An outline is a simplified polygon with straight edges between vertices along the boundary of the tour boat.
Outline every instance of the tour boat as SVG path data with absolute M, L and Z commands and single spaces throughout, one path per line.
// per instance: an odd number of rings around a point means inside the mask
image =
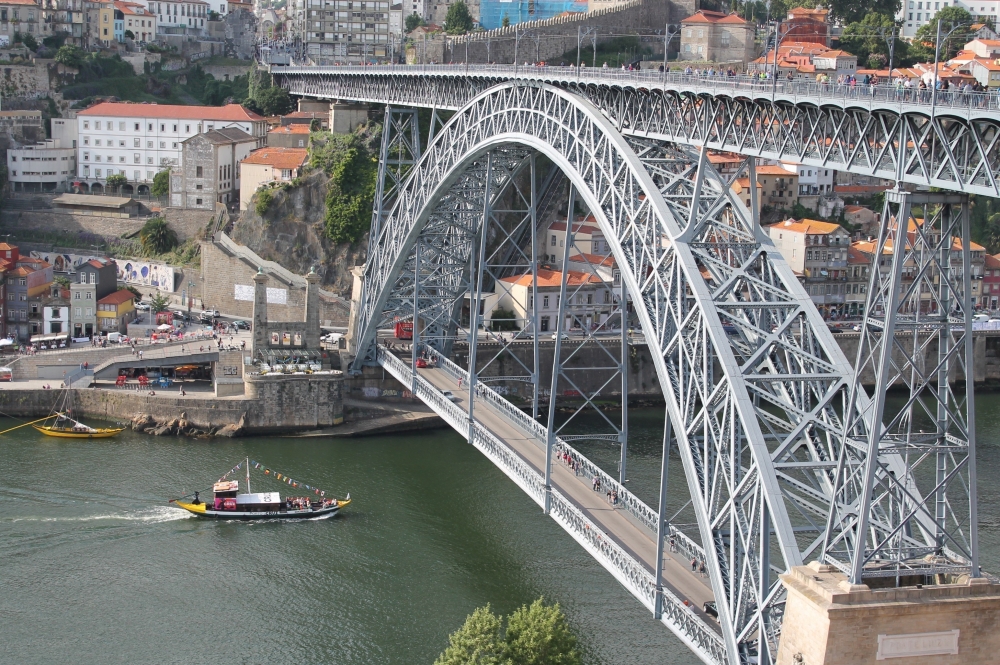
M 193 500 L 170 499 L 171 503 L 200 517 L 233 520 L 290 519 L 317 518 L 323 516 L 332 516 L 351 502 L 349 493 L 345 499 L 327 498 L 322 490 L 291 479 L 287 476 L 270 470 L 248 458 L 212 485 L 213 499 L 211 503 L 200 500 L 200 492 L 195 492 Z M 250 487 L 250 466 L 260 469 L 264 467 L 264 473 L 284 483 L 313 493 L 312 497 L 307 495 L 282 499 L 279 492 L 266 492 L 252 493 Z M 239 469 L 246 463 L 246 492 L 240 492 L 240 480 L 228 480 L 228 476 Z
M 48 436 L 66 438 L 79 438 L 88 439 L 113 437 L 125 430 L 123 427 L 103 428 L 92 428 L 61 413 L 57 413 L 55 423 L 51 425 L 32 425 L 34 429 Z M 73 424 L 66 426 L 60 425 L 63 420 Z

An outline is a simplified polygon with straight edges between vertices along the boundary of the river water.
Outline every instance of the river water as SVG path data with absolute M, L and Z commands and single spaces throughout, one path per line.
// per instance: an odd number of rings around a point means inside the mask
M 19 429 L 0 440 L 0 663 L 337 663 L 431 663 L 472 608 L 488 603 L 504 614 L 541 595 L 562 604 L 590 663 L 686 664 L 699 662 L 507 478 L 452 431 L 349 440 L 278 438 L 206 441 L 125 433 L 114 440 L 69 442 Z M 230 523 L 199 520 L 167 505 L 165 499 L 203 488 L 247 455 L 293 477 L 340 495 L 350 490 L 354 504 L 333 519 L 297 522 Z M 1000 565 L 1000 394 L 978 397 L 981 536 L 983 565 L 996 572 Z M 630 421 L 630 485 L 649 502 L 656 491 L 662 410 L 636 410 Z M 610 470 L 616 469 L 616 449 L 594 445 L 586 451 Z M 258 481 L 254 489 L 287 491 L 276 481 Z M 671 483 L 684 483 L 676 457 L 671 466 Z

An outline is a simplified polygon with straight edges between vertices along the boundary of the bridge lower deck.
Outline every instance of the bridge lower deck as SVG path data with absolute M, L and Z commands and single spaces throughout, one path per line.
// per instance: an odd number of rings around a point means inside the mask
M 655 572 L 656 547 L 654 534 L 634 520 L 629 514 L 609 504 L 603 489 L 599 492 L 593 490 L 589 483 L 567 466 L 554 460 L 551 479 L 552 485 L 565 496 L 594 523 L 651 573 Z M 544 476 L 545 460 L 545 443 L 536 436 L 525 432 L 503 415 L 497 412 L 488 401 L 477 397 L 474 404 L 474 416 L 479 423 L 487 428 L 539 474 Z M 702 612 L 703 605 L 714 598 L 707 579 L 692 571 L 690 561 L 665 551 L 663 564 L 664 584 L 679 598 L 689 600 L 695 611 L 705 619 L 710 626 L 718 629 L 718 624 Z M 439 368 L 418 369 L 419 375 L 440 391 L 449 390 L 455 394 L 455 404 L 467 413 L 469 408 L 469 394 L 467 384 L 461 387 L 452 375 Z

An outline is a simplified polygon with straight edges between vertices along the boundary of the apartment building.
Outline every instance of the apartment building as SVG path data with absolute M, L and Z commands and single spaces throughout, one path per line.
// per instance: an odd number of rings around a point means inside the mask
M 597 275 L 583 271 L 569 270 L 566 275 L 568 300 L 564 312 L 563 330 L 580 329 L 589 330 L 607 322 L 616 306 L 615 297 L 610 287 Z M 528 273 L 506 277 L 496 281 L 496 291 L 484 298 L 484 314 L 487 321 L 492 319 L 492 313 L 499 309 L 514 313 L 515 324 L 518 329 L 526 328 L 532 317 L 534 302 L 532 294 L 532 274 Z M 559 270 L 538 269 L 537 280 L 539 332 L 555 331 L 560 303 L 560 288 L 563 275 Z
M 307 56 L 318 65 L 367 62 L 385 58 L 389 55 L 390 31 L 390 2 L 386 0 L 308 0 L 305 12 L 305 37 Z
M 98 301 L 117 290 L 117 268 L 115 262 L 109 259 L 92 259 L 77 266 L 75 278 L 70 282 L 70 319 L 74 338 L 90 337 L 98 330 L 96 311 Z
M 756 167 L 757 182 L 761 185 L 762 205 L 770 206 L 779 209 L 791 209 L 798 201 L 798 181 L 799 177 L 797 172 L 790 171 L 779 165 L 761 165 Z
M 121 34 L 121 43 L 131 32 L 132 39 L 138 42 L 153 42 L 156 38 L 155 17 L 144 4 L 132 2 L 115 2 L 116 33 L 120 22 Z
M 155 19 L 155 27 L 158 34 L 183 34 L 199 36 L 206 32 L 205 23 L 208 19 L 208 14 L 212 9 L 209 3 L 202 0 L 145 0 L 145 4 L 149 12 Z
M 729 14 L 706 10 L 701 10 L 682 20 L 680 59 L 724 63 L 745 63 L 753 59 L 755 52 L 754 36 L 756 28 L 735 13 Z
M 65 43 L 78 46 L 84 46 L 84 27 L 85 23 L 84 4 L 83 0 L 41 0 L 41 23 L 43 36 L 54 35 L 65 35 Z
M 7 149 L 7 160 L 8 186 L 12 192 L 45 192 L 66 191 L 68 182 L 76 176 L 76 146 L 67 146 L 57 139 L 49 139 L 37 144 Z
M 43 36 L 40 22 L 41 10 L 37 0 L 0 0 L 0 43 L 6 36 L 8 43 L 13 43 L 13 36 L 15 32 L 26 33 L 36 36 L 40 42 Z
M 242 161 L 240 168 L 241 186 L 239 199 L 241 210 L 246 210 L 254 194 L 261 186 L 273 182 L 288 182 L 298 177 L 308 158 L 308 150 L 298 148 L 275 148 L 267 147 L 255 151 Z
M 199 133 L 226 128 L 236 128 L 254 137 L 261 146 L 266 138 L 266 122 L 262 117 L 234 104 L 218 107 L 103 102 L 79 112 L 77 116 L 78 134 L 77 173 L 84 190 L 103 191 L 103 182 L 110 174 L 122 174 L 138 185 L 138 193 L 143 193 L 158 171 L 180 166 L 184 141 Z
M 792 269 L 804 279 L 805 287 L 811 298 L 824 315 L 842 314 L 848 278 L 848 251 L 850 244 L 850 234 L 842 227 L 837 224 L 806 219 L 799 220 L 790 219 L 766 227 L 769 237 Z

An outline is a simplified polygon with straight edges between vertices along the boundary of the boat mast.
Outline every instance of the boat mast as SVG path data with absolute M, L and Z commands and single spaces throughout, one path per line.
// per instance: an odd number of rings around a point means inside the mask
M 251 494 L 250 483 L 250 474 L 249 459 L 247 456 L 246 461 L 246 472 L 247 490 L 247 494 Z

